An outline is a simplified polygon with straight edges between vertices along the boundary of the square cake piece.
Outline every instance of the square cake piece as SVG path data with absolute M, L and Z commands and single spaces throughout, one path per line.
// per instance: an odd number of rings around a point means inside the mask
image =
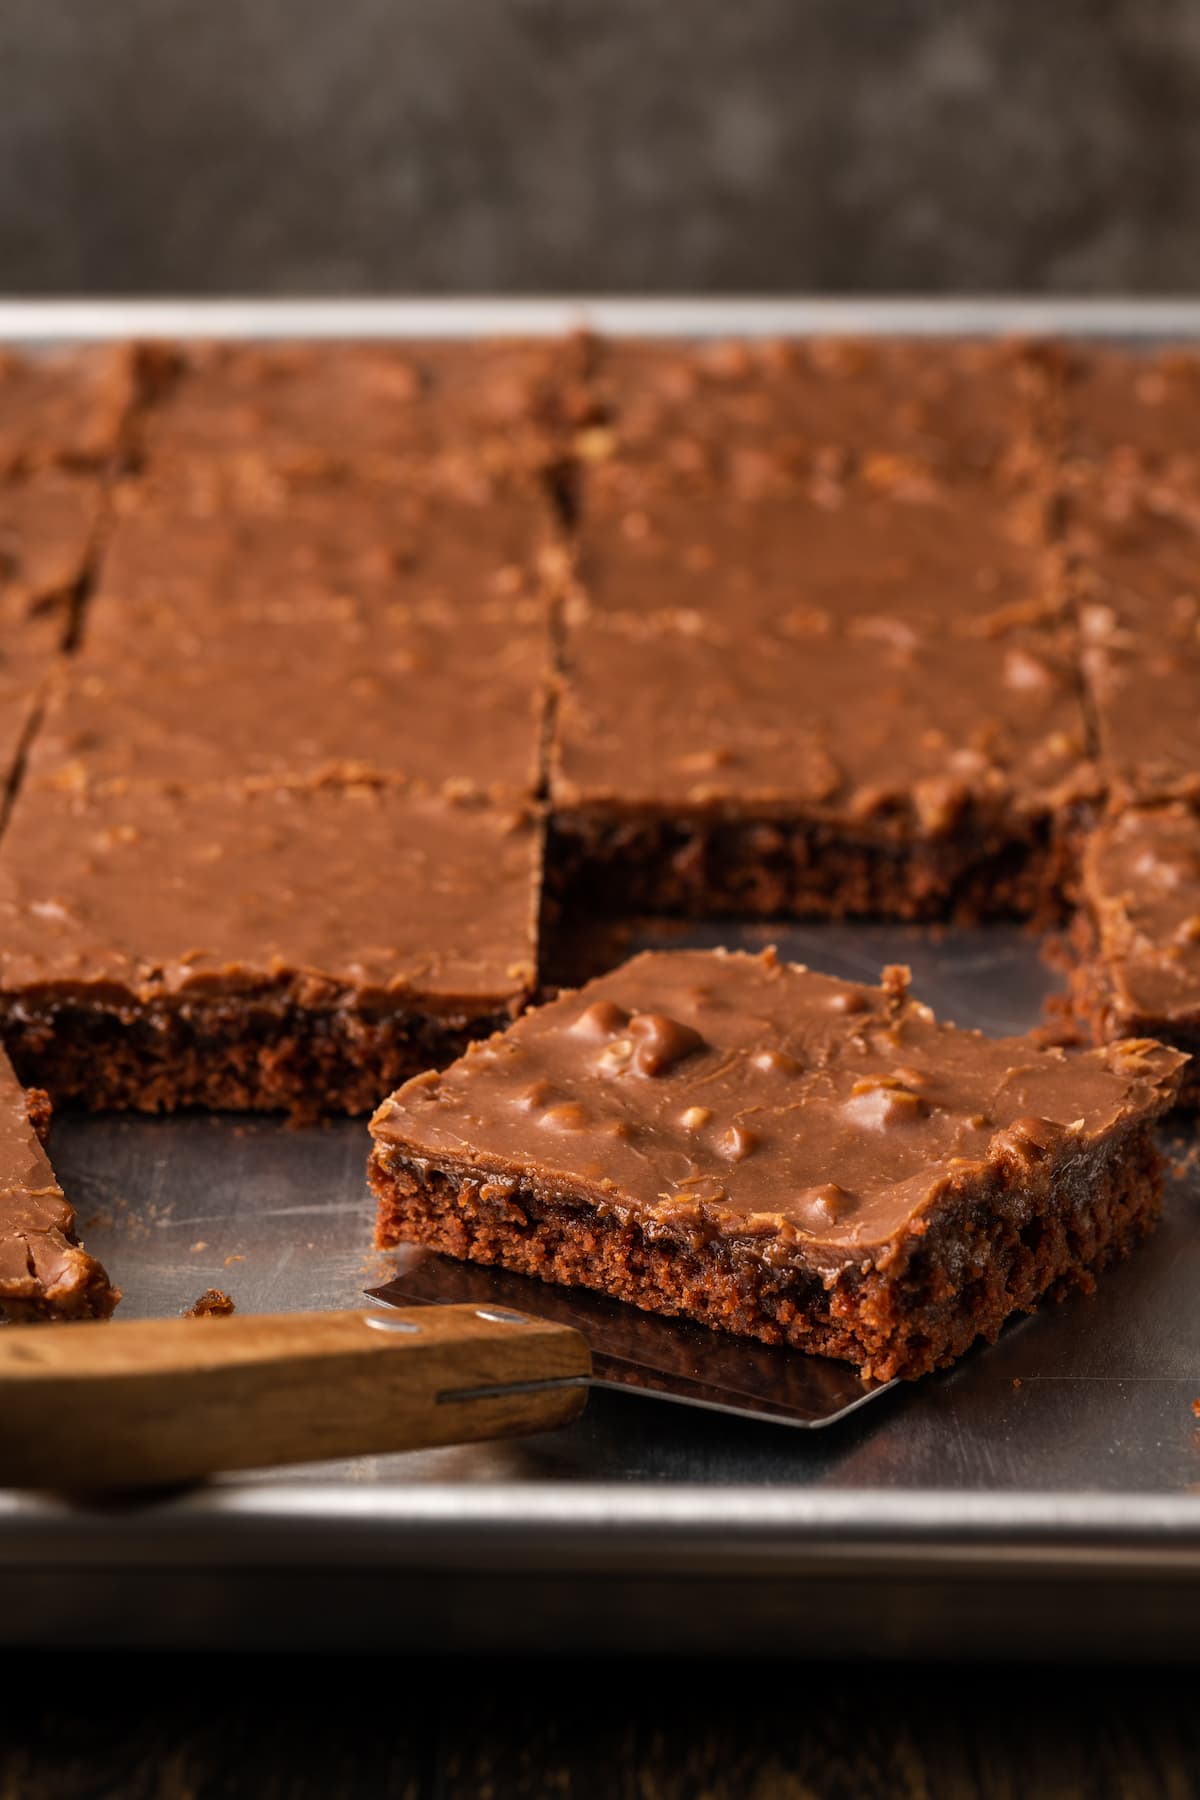
M 50 1115 L 46 1095 L 34 1089 L 27 1093 L 17 1080 L 7 1057 L 0 1051 L 0 1317 L 17 1322 L 109 1316 L 120 1298 L 101 1265 L 79 1243 L 74 1213 L 57 1182 L 41 1141 Z
M 1074 628 L 1063 620 L 1065 588 L 1050 548 L 1004 529 L 1011 510 L 996 494 L 983 510 L 993 529 L 972 539 L 956 527 L 953 506 L 857 496 L 833 514 L 820 506 L 771 502 L 714 508 L 692 497 L 670 506 L 584 515 L 577 581 L 563 608 L 561 690 L 551 745 L 552 868 L 564 892 L 584 902 L 691 913 L 975 918 L 1005 914 L 1055 916 L 1074 862 L 1076 831 L 1096 781 L 1078 683 Z
M 141 505 L 122 513 L 88 610 L 82 646 L 61 671 L 31 757 L 34 772 L 166 780 L 184 785 L 240 777 L 287 779 L 344 773 L 452 781 L 509 797 L 532 797 L 538 786 L 550 659 L 549 596 L 541 564 L 546 524 L 537 508 L 513 498 L 475 506 L 396 500 L 361 486 L 309 495 L 281 514 L 212 518 Z
M 97 642 L 62 664 L 49 687 L 48 703 L 30 754 L 30 772 L 64 779 L 149 778 L 187 786 L 228 779 L 413 778 L 507 798 L 532 798 L 538 784 L 549 661 L 548 635 L 538 609 L 523 619 L 514 607 L 505 619 L 480 620 L 469 630 L 414 622 L 401 629 L 350 618 L 336 610 L 295 623 L 230 619 L 218 635 L 170 625 L 136 634 L 126 654 Z
M 1147 1231 L 1160 1207 L 1161 1175 L 1151 1124 L 1173 1101 L 1184 1057 L 1145 1039 L 1077 1053 L 943 1026 L 907 993 L 906 970 L 886 971 L 880 988 L 833 980 L 765 955 L 652 952 L 524 1017 L 444 1072 L 421 1074 L 383 1104 L 373 1118 L 370 1181 L 379 1201 L 378 1240 L 383 1247 L 406 1241 L 560 1283 L 587 1286 L 652 1311 L 688 1316 L 708 1326 L 853 1361 L 870 1377 L 915 1376 L 949 1362 L 1044 1296 L 1092 1286 L 1095 1272 Z
M 1157 808 L 1132 808 L 1104 820 L 1085 842 L 1081 873 L 1082 905 L 1074 927 L 1080 962 L 1073 976 L 1073 1005 L 1100 1042 L 1128 1036 L 1153 1036 L 1191 1055 L 1180 1091 L 1180 1104 L 1200 1108 L 1200 817 L 1187 806 L 1177 803 Z
M 461 1053 L 467 1041 L 509 1020 L 533 991 L 536 957 L 536 892 L 541 860 L 541 824 L 530 811 L 469 803 L 403 784 L 211 785 L 178 790 L 148 782 L 97 784 L 76 790 L 27 780 L 20 790 L 0 852 L 0 1031 L 21 1077 L 88 1107 L 286 1109 L 296 1116 L 368 1110 L 398 1080 Z
M 713 486 L 754 491 L 875 464 L 918 469 L 962 481 L 981 477 L 1014 482 L 1040 474 L 1050 440 L 1058 373 L 1058 360 L 1034 345 L 966 341 L 845 340 L 816 338 L 801 342 L 743 341 L 685 345 L 639 340 L 609 340 L 594 344 L 589 379 L 593 422 L 576 436 L 576 453 L 587 471 L 611 462 L 624 464 L 638 482 L 656 488 Z

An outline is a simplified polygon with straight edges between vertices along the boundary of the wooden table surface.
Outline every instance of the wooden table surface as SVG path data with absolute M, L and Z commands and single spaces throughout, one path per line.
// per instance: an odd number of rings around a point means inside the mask
M 344 1800 L 696 1800 L 910 1800 L 1141 1800 L 1144 1795 L 1180 1800 L 1200 1793 L 1200 1670 L 1021 1667 L 652 1661 L 547 1662 L 394 1658 L 127 1657 L 30 1655 L 5 1657 L 0 1705 L 0 1800 Z

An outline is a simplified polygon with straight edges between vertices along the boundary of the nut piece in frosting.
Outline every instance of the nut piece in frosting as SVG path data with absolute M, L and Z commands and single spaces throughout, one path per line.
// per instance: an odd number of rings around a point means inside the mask
M 741 1162 L 757 1148 L 760 1140 L 754 1132 L 743 1126 L 734 1125 L 722 1134 L 719 1143 L 720 1152 L 730 1161 Z
M 539 1121 L 541 1125 L 566 1131 L 577 1131 L 585 1129 L 590 1122 L 586 1110 L 578 1102 L 562 1101 L 548 1107 L 541 1115 Z
M 835 1182 L 827 1182 L 797 1195 L 797 1210 L 816 1230 L 836 1225 L 854 1206 L 854 1196 Z
M 634 1013 L 628 1022 L 628 1033 L 635 1041 L 634 1066 L 640 1074 L 651 1077 L 663 1075 L 676 1063 L 706 1047 L 704 1038 L 692 1027 L 661 1013 Z
M 629 1022 L 629 1014 L 613 1001 L 602 999 L 594 1002 L 583 1010 L 570 1028 L 573 1035 L 597 1039 L 610 1038 L 623 1031 Z
M 993 1138 L 992 1149 L 1009 1153 L 1023 1160 L 1035 1162 L 1043 1161 L 1057 1151 L 1065 1134 L 1064 1126 L 1044 1117 L 1030 1115 L 1016 1118 Z
M 859 1124 L 871 1129 L 882 1129 L 890 1126 L 911 1123 L 923 1116 L 927 1110 L 925 1101 L 895 1075 L 873 1075 L 854 1082 L 850 1097 L 844 1105 L 845 1114 Z

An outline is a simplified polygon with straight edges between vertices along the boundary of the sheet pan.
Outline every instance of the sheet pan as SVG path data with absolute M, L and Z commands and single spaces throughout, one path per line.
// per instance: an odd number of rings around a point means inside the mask
M 892 1393 L 831 1430 L 796 1435 L 600 1392 L 578 1424 L 549 1438 L 229 1479 L 195 1491 L 102 1506 L 0 1491 L 0 1643 L 22 1645 L 655 1650 L 965 1655 L 1194 1654 L 1200 1645 L 1200 1309 L 1200 1136 L 1174 1129 L 1167 1214 L 1154 1240 L 1088 1298 L 1050 1308 L 947 1373 Z M 298 1132 L 273 1119 L 64 1117 L 55 1124 L 53 1158 L 95 1248 L 125 1289 L 124 1317 L 170 1315 L 216 1284 L 245 1311 L 351 1306 L 396 1263 L 371 1249 L 362 1121 Z M 587 321 L 607 330 L 683 335 L 870 331 L 919 334 L 1042 331 L 1143 340 L 1200 338 L 1200 303 L 1188 301 L 419 301 L 391 302 L 0 302 L 0 341 L 33 342 L 127 336 L 372 337 L 551 331 Z M 886 961 L 910 962 L 918 992 L 944 1016 L 996 1032 L 1028 1027 L 1054 981 L 1034 939 L 1014 928 L 936 932 L 896 926 L 697 928 L 686 942 L 762 945 L 838 974 L 873 974 Z

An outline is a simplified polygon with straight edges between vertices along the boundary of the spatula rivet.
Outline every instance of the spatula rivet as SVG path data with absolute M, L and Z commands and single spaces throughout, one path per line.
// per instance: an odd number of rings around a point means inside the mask
M 527 1317 L 513 1310 L 489 1307 L 477 1309 L 476 1316 L 484 1320 L 499 1323 L 523 1324 L 528 1322 Z
M 408 1334 L 419 1334 L 423 1329 L 420 1324 L 407 1319 L 382 1315 L 368 1315 L 365 1321 L 368 1327 L 379 1331 Z

